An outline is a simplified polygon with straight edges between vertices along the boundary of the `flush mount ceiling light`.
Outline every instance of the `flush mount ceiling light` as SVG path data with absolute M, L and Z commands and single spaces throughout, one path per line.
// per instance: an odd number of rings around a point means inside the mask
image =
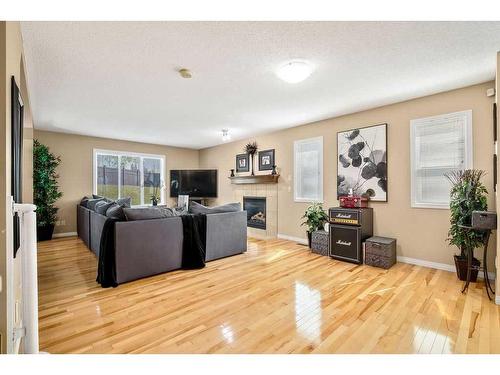
M 313 71 L 313 66 L 308 62 L 304 60 L 294 60 L 287 62 L 279 67 L 276 73 L 279 78 L 286 82 L 291 83 L 298 83 L 306 79 L 310 76 Z
M 227 129 L 222 129 L 222 140 L 223 142 L 227 142 L 231 140 L 231 135 L 230 137 L 229 130 Z
M 191 78 L 192 76 L 192 75 L 189 69 L 183 68 L 178 71 L 181 77 L 184 78 Z

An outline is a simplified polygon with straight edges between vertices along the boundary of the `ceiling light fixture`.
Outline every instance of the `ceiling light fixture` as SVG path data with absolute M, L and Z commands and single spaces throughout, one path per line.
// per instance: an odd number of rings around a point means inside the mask
M 227 142 L 231 140 L 231 135 L 229 134 L 229 130 L 227 129 L 222 129 L 222 140 L 223 142 Z
M 179 74 L 180 74 L 182 78 L 191 78 L 192 76 L 192 75 L 189 69 L 183 68 L 179 70 Z
M 312 65 L 308 62 L 304 60 L 292 60 L 280 66 L 276 74 L 281 79 L 286 82 L 291 83 L 298 83 L 306 79 L 310 76 L 314 69 Z

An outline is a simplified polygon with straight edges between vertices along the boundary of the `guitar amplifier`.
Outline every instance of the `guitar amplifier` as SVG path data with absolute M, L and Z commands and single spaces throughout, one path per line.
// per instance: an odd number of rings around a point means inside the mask
M 332 258 L 359 264 L 363 264 L 363 251 L 362 246 L 364 241 L 373 235 L 373 212 L 372 208 L 358 208 L 360 209 L 336 207 L 329 210 L 330 231 L 329 229 L 330 242 L 329 251 Z

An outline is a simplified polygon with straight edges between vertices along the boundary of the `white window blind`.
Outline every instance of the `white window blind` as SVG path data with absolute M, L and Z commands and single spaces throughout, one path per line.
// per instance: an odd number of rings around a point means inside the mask
M 322 202 L 323 198 L 323 137 L 318 137 L 309 139 L 299 140 L 294 142 L 294 200 L 298 202 Z
M 101 150 L 94 150 L 93 174 L 93 193 L 111 199 L 115 200 L 119 198 L 131 197 L 131 205 L 135 206 L 140 205 L 147 205 L 151 204 L 151 196 L 156 193 L 160 193 L 160 203 L 165 202 L 164 191 L 163 187 L 164 181 L 165 156 L 160 155 L 143 154 L 128 152 Z
M 465 111 L 414 120 L 411 121 L 411 185 L 412 207 L 427 208 L 449 208 L 450 183 L 444 175 L 454 170 L 460 170 L 472 168 L 472 111 Z

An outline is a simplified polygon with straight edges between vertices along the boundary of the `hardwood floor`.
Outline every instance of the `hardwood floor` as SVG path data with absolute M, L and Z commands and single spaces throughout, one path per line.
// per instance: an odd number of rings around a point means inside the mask
M 488 300 L 481 284 L 473 284 L 467 296 L 460 293 L 461 284 L 453 273 L 399 263 L 388 271 L 336 261 L 310 253 L 306 247 L 283 240 L 262 241 L 250 239 L 248 253 L 211 262 L 202 270 L 170 272 L 107 289 L 100 288 L 96 282 L 96 259 L 79 239 L 73 237 L 39 243 L 39 301 L 41 350 L 53 353 L 500 353 L 500 308 Z

